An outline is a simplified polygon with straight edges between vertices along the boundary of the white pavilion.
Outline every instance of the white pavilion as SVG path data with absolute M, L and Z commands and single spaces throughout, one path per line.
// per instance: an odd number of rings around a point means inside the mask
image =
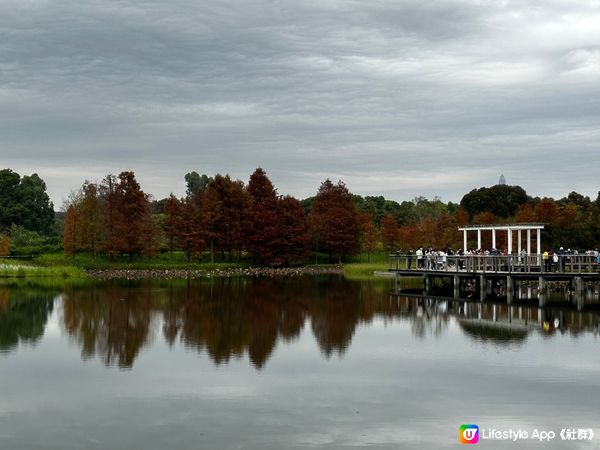
M 491 232 L 492 242 L 492 247 L 496 249 L 497 233 L 507 233 L 507 246 L 508 254 L 512 254 L 515 241 L 514 237 L 516 236 L 516 242 L 517 254 L 521 249 L 525 249 L 528 255 L 532 254 L 531 249 L 532 239 L 532 235 L 535 231 L 536 254 L 540 255 L 542 250 L 541 243 L 541 230 L 544 229 L 544 225 L 540 223 L 517 223 L 513 224 L 499 224 L 477 225 L 467 225 L 459 228 L 463 233 L 463 248 L 466 252 L 468 243 L 468 232 L 477 232 L 477 249 L 481 249 L 482 243 L 482 233 Z M 525 238 L 526 246 L 523 248 L 523 238 Z

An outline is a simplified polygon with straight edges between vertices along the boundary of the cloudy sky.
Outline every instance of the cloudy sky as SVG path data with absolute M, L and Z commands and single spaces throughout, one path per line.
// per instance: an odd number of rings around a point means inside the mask
M 313 194 L 323 178 L 343 179 L 353 192 L 402 200 L 422 195 L 456 201 L 471 188 L 495 184 L 503 172 L 509 184 L 520 184 L 531 194 L 561 197 L 573 190 L 595 197 L 600 185 L 600 1 L 526 0 L 288 0 L 107 0 L 101 1 L 1 0 L 0 5 L 0 167 L 10 167 L 22 174 L 37 172 L 46 180 L 51 197 L 59 207 L 68 192 L 86 180 L 127 169 L 135 171 L 145 190 L 157 197 L 184 192 L 183 174 L 192 170 L 207 174 L 228 173 L 245 181 L 256 166 L 263 166 L 281 193 L 304 197 Z

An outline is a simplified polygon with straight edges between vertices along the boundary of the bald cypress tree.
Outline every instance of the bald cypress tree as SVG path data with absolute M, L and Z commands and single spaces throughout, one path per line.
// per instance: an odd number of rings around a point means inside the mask
M 246 248 L 256 261 L 262 264 L 281 264 L 283 260 L 279 254 L 282 249 L 282 235 L 277 214 L 277 193 L 271 182 L 262 168 L 257 168 L 250 178 L 247 188 L 251 200 L 246 235 Z
M 233 253 L 236 249 L 241 253 L 246 231 L 250 204 L 250 197 L 242 181 L 234 181 L 228 176 L 216 175 L 214 179 L 208 186 L 204 195 L 203 220 L 205 224 L 211 250 L 211 260 L 214 249 L 220 250 L 223 256 L 226 251 L 231 262 Z
M 335 185 L 328 179 L 321 184 L 311 210 L 311 222 L 314 239 L 318 249 L 328 252 L 331 256 L 335 257 L 341 262 L 348 256 L 356 253 L 359 247 L 359 227 L 357 211 L 350 193 L 344 183 L 340 181 Z

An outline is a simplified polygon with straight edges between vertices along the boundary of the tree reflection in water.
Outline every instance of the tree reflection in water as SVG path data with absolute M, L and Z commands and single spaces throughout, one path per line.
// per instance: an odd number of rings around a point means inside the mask
M 99 356 L 107 366 L 116 365 L 122 368 L 130 368 L 142 347 L 148 343 L 151 336 L 150 332 L 151 317 L 161 297 L 160 293 L 150 289 L 140 289 L 123 285 L 109 284 L 102 287 L 92 285 L 84 288 L 76 287 L 67 288 L 63 296 L 63 325 L 68 334 L 80 345 L 83 360 Z
M 35 344 L 42 338 L 49 316 L 53 312 L 54 300 L 60 291 L 39 289 L 27 289 L 0 287 L 0 353 L 7 353 L 17 348 L 20 343 Z
M 132 367 L 141 350 L 161 336 L 170 347 L 181 345 L 194 351 L 208 355 L 215 365 L 227 364 L 231 359 L 247 358 L 258 370 L 264 368 L 279 342 L 290 342 L 299 338 L 307 322 L 324 357 L 342 357 L 350 346 L 358 325 L 370 323 L 376 318 L 387 323 L 395 321 L 408 322 L 414 338 L 441 337 L 452 324 L 481 345 L 523 345 L 533 330 L 546 336 L 558 333 L 598 332 L 598 314 L 489 303 L 485 304 L 426 297 L 392 295 L 389 280 L 367 281 L 351 281 L 335 276 L 323 277 L 259 278 L 225 278 L 186 280 L 106 281 L 64 288 L 59 320 L 64 331 L 79 346 L 83 359 L 98 358 L 106 365 L 127 369 Z M 0 351 L 6 353 L 16 348 L 19 342 L 36 342 L 41 338 L 58 291 L 40 291 L 0 288 Z
M 371 301 L 376 292 L 380 300 L 389 288 L 387 284 L 351 282 L 338 277 L 296 277 L 292 278 L 218 278 L 206 280 L 192 280 L 105 282 L 86 287 L 72 287 L 65 290 L 62 322 L 65 330 L 81 347 L 83 359 L 99 356 L 106 365 L 116 365 L 122 368 L 130 368 L 142 347 L 152 341 L 154 320 L 168 345 L 173 346 L 178 341 L 187 347 L 207 354 L 216 365 L 225 364 L 232 358 L 242 358 L 245 354 L 257 369 L 263 368 L 279 341 L 290 342 L 299 337 L 309 316 L 319 346 L 327 357 L 335 354 L 342 356 L 349 345 L 358 322 L 371 320 L 377 308 Z

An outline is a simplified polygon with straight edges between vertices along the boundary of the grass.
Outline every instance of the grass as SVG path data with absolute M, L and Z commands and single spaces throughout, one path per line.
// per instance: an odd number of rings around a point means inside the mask
M 374 271 L 388 271 L 388 263 L 374 263 L 352 263 L 344 265 L 344 276 L 349 279 L 353 279 L 357 280 L 364 279 L 370 279 L 374 278 Z
M 371 253 L 370 262 L 367 262 L 369 258 L 366 254 L 360 254 L 352 257 L 344 267 L 344 274 L 346 278 L 355 279 L 375 279 L 374 272 L 378 271 L 383 272 L 387 272 L 389 268 L 389 252 L 380 252 L 372 254 Z M 400 260 L 399 268 L 406 268 L 406 263 L 404 260 Z
M 371 253 L 370 257 L 367 253 L 360 253 L 349 258 L 348 259 L 348 263 L 376 263 L 388 265 L 389 261 L 389 252 L 383 252 L 379 252 Z
M 124 257 L 109 258 L 104 256 L 93 257 L 83 253 L 71 258 L 61 253 L 43 254 L 26 262 L 7 259 L 5 263 L 0 260 L 0 277 L 5 278 L 11 277 L 16 278 L 50 277 L 61 278 L 78 278 L 85 277 L 87 270 L 172 270 L 180 269 L 189 270 L 223 270 L 241 268 L 246 268 L 255 266 L 248 261 L 218 261 L 210 264 L 210 256 L 207 252 L 202 258 L 189 262 L 183 252 L 174 252 L 173 255 L 166 253 L 160 254 L 152 258 L 136 257 L 132 258 Z M 344 264 L 344 275 L 350 279 L 374 279 L 374 271 L 388 271 L 388 255 L 385 251 L 370 255 L 370 263 L 366 254 L 355 255 Z M 328 266 L 322 257 L 319 261 L 319 265 Z M 310 265 L 313 261 L 306 261 Z M 334 260 L 330 264 L 337 264 Z
M 250 267 L 250 263 L 237 261 L 233 262 L 221 261 L 213 263 L 198 260 L 189 262 L 182 252 L 174 252 L 172 257 L 168 253 L 158 255 L 152 258 L 148 258 L 136 257 L 132 258 L 124 257 L 110 258 L 103 256 L 98 256 L 94 258 L 90 255 L 77 255 L 74 257 L 70 257 L 63 254 L 47 254 L 38 256 L 32 260 L 34 264 L 45 267 L 69 266 L 85 270 L 95 269 L 106 270 L 114 269 L 115 270 L 163 270 L 174 269 L 205 270 L 239 268 Z
M 84 270 L 80 268 L 71 266 L 63 266 L 45 267 L 19 262 L 12 261 L 8 263 L 0 262 L 0 278 L 77 278 L 85 277 L 86 275 Z

